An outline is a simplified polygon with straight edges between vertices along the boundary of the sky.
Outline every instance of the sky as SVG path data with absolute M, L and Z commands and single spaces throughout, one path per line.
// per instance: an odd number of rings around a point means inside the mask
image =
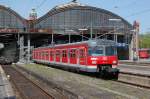
M 140 32 L 141 34 L 146 32 L 150 32 L 150 0 L 76 0 L 79 2 L 83 4 L 100 8 L 108 10 L 120 16 L 126 20 L 130 23 L 133 24 L 133 21 L 136 20 L 140 23 Z M 72 0 L 0 0 L 0 5 L 3 5 L 9 7 L 13 10 L 20 14 L 22 17 L 27 18 L 28 18 L 29 14 L 31 11 L 31 9 L 35 8 L 37 12 L 38 17 L 40 17 L 44 15 L 54 7 L 57 5 L 64 4 L 69 2 Z

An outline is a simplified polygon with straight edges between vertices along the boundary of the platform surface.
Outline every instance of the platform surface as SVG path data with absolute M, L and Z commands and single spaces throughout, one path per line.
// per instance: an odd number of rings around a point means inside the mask
M 15 96 L 15 95 L 13 91 L 12 87 L 10 83 L 3 70 L 1 66 L 0 67 L 0 99 L 16 99 Z
M 150 76 L 150 65 L 148 66 L 143 65 L 139 65 L 135 64 L 137 65 L 123 64 L 119 64 L 118 68 L 120 69 L 120 72 L 132 73 L 137 74 L 143 75 Z

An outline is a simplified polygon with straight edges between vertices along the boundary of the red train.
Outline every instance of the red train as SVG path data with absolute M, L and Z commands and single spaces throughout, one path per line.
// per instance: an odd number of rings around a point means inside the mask
M 142 48 L 144 49 L 139 49 L 139 58 L 143 59 L 147 59 L 150 58 L 150 49 L 146 48 Z
M 74 69 L 80 71 L 90 72 L 109 73 L 114 73 L 112 74 L 118 73 L 117 64 L 118 64 L 116 44 L 114 41 L 106 40 L 98 39 L 100 40 L 92 40 L 80 42 L 73 43 L 67 44 L 61 44 L 48 47 L 35 48 L 32 53 L 32 58 L 34 62 L 49 64 L 56 66 L 66 67 Z

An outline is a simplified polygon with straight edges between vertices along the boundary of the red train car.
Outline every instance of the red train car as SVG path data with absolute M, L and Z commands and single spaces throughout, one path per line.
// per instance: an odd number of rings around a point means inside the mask
M 140 49 L 139 52 L 139 58 L 143 59 L 147 59 L 150 58 L 150 49 Z
M 61 44 L 48 47 L 35 48 L 32 53 L 32 58 L 34 62 L 49 64 L 53 65 L 54 66 L 58 66 L 71 68 L 79 71 L 92 72 L 98 72 L 103 73 L 107 72 L 112 73 L 118 73 L 117 65 L 118 63 L 117 53 L 116 48 L 116 44 L 114 41 L 106 40 L 98 39 L 100 40 L 92 40 L 80 42 L 73 43 L 67 44 Z

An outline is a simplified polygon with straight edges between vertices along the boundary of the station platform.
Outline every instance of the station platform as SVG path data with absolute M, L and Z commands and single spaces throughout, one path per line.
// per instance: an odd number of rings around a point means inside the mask
M 150 65 L 146 65 L 148 66 L 144 65 L 138 64 L 140 65 L 136 64 L 135 65 L 131 64 L 119 64 L 119 67 L 118 67 L 120 70 L 120 72 L 129 73 L 137 75 L 147 76 L 150 77 Z
M 128 60 L 119 60 L 119 63 L 132 63 L 130 62 L 135 63 L 150 63 L 150 59 L 139 59 L 138 61 Z
M 4 72 L 1 66 L 0 67 L 0 99 L 16 99 L 16 97 L 14 93 L 11 85 Z

